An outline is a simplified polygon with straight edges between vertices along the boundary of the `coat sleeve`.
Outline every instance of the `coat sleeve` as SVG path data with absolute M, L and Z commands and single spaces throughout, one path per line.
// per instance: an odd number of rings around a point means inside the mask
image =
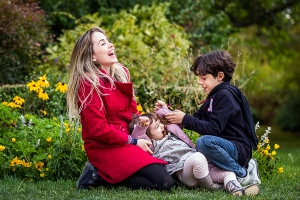
M 101 98 L 97 93 L 89 84 L 82 84 L 78 94 L 86 97 L 90 92 L 92 90 L 92 92 L 82 109 L 81 114 L 80 112 L 81 118 L 81 122 L 87 130 L 82 137 L 83 137 L 85 141 L 88 140 L 99 141 L 97 142 L 108 144 L 125 144 L 128 140 L 128 136 L 127 132 L 124 132 L 119 129 L 115 128 L 113 124 L 108 124 L 106 118 L 105 109 L 103 106 Z M 128 127 L 123 127 L 126 128 Z
M 141 127 L 139 123 L 137 123 L 131 135 L 133 138 L 138 139 L 145 139 L 149 141 L 151 141 L 149 137 L 146 135 L 146 131 L 149 126 L 147 126 Z
M 202 120 L 197 117 L 186 114 L 183 119 L 182 124 L 185 125 L 185 128 L 195 131 L 202 135 L 210 135 L 219 136 L 224 129 L 230 118 L 236 113 L 237 109 L 236 109 L 231 101 L 226 95 L 223 95 L 217 99 L 214 99 L 213 104 L 212 110 L 209 114 L 209 119 L 207 120 Z

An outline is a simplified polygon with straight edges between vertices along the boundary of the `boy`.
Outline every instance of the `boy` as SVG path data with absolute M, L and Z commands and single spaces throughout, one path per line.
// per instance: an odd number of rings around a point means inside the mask
M 181 111 L 176 110 L 172 113 L 165 115 L 167 120 L 171 123 L 184 125 L 188 129 L 198 132 L 201 136 L 196 143 L 196 150 L 204 154 L 208 161 L 215 166 L 225 170 L 232 171 L 236 174 L 238 179 L 241 184 L 257 183 L 260 184 L 261 182 L 258 174 L 257 163 L 255 159 L 251 159 L 252 155 L 252 149 L 256 149 L 257 143 L 258 142 L 255 134 L 253 121 L 248 103 L 245 97 L 237 87 L 230 85 L 230 81 L 234 72 L 235 65 L 230 54 L 226 51 L 222 50 L 216 50 L 198 57 L 190 69 L 195 75 L 199 77 L 199 82 L 207 96 L 199 110 L 192 116 L 186 114 Z M 155 106 L 155 110 L 159 109 L 164 103 L 159 101 Z

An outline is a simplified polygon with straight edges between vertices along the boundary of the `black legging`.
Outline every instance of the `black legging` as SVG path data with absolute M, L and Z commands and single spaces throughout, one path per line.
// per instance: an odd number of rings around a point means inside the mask
M 172 177 L 171 176 L 162 165 L 158 164 L 153 164 L 146 166 L 135 173 L 123 181 L 118 184 L 119 185 L 128 187 L 132 189 L 148 189 L 161 190 L 165 190 L 169 191 L 174 186 L 174 182 Z

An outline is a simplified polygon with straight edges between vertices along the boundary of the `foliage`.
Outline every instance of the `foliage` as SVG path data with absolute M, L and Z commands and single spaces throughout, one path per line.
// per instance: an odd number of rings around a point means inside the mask
M 45 17 L 43 12 L 34 1 L 8 0 L 2 0 L 0 3 L 0 11 L 1 15 L 0 22 L 0 55 L 1 53 L 0 62 L 1 67 L 0 70 L 0 84 L 7 83 L 22 83 L 24 80 L 24 75 L 28 74 L 34 67 L 40 55 L 43 54 L 42 49 L 44 45 L 50 41 L 45 24 Z
M 71 179 L 79 175 L 86 159 L 85 151 L 82 147 L 83 143 L 80 136 L 80 128 L 78 124 L 69 124 L 64 120 L 62 116 L 59 120 L 55 118 L 51 119 L 44 118 L 44 119 L 38 117 L 34 115 L 21 115 L 14 109 L 0 103 L 0 124 L 1 128 L 0 134 L 0 155 L 1 162 L 0 163 L 1 178 L 8 175 L 13 175 L 17 177 L 24 178 L 31 180 L 40 180 L 44 179 L 55 180 L 58 178 L 64 178 Z
M 274 146 L 273 151 L 270 145 L 270 142 L 268 134 L 271 133 L 271 127 L 268 127 L 264 134 L 260 137 L 259 142 L 257 148 L 257 150 L 253 151 L 253 158 L 256 158 L 257 161 L 259 166 L 259 170 L 260 176 L 264 177 L 265 178 L 269 178 L 275 174 L 276 173 L 282 173 L 283 171 L 283 167 L 278 167 L 277 163 L 278 159 L 276 155 L 277 154 L 276 150 L 280 147 L 278 144 L 274 144 Z M 255 127 L 256 131 L 260 127 L 258 122 Z
M 77 26 L 74 30 L 64 31 L 64 34 L 58 38 L 59 43 L 47 48 L 49 55 L 48 60 L 59 59 L 58 68 L 67 70 L 72 49 L 75 41 L 88 29 L 95 26 L 100 26 L 105 30 L 108 36 L 112 41 L 116 41 L 115 46 L 119 60 L 123 64 L 131 70 L 131 78 L 134 83 L 139 84 L 143 79 L 150 78 L 157 82 L 163 81 L 170 82 L 176 78 L 169 75 L 167 80 L 161 80 L 160 75 L 170 70 L 174 71 L 178 70 L 180 66 L 176 65 L 176 57 L 186 55 L 190 44 L 184 31 L 181 27 L 169 23 L 164 14 L 167 8 L 167 4 L 153 5 L 150 7 L 141 7 L 137 6 L 129 12 L 122 11 L 118 14 L 106 15 L 99 17 L 98 14 L 91 15 L 87 15 L 76 21 Z
M 32 80 L 25 85 L 9 86 L 2 87 L 0 91 L 0 99 L 5 104 L 11 107 L 18 107 L 21 113 L 26 114 L 30 113 L 39 116 L 51 118 L 56 116 L 65 115 L 66 111 L 65 93 L 67 89 L 67 85 L 58 78 L 50 76 L 48 80 L 45 73 L 44 75 L 39 77 L 35 79 L 37 80 Z M 21 103 L 16 102 L 17 97 L 25 101 Z M 37 75 L 32 75 L 35 77 Z

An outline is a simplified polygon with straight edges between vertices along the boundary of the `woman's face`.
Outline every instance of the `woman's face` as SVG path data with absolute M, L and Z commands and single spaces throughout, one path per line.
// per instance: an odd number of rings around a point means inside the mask
M 93 32 L 91 36 L 93 52 L 92 59 L 93 57 L 93 61 L 99 63 L 105 69 L 109 68 L 112 65 L 118 61 L 117 57 L 116 57 L 113 44 L 109 42 L 108 38 L 102 33 L 100 32 Z

